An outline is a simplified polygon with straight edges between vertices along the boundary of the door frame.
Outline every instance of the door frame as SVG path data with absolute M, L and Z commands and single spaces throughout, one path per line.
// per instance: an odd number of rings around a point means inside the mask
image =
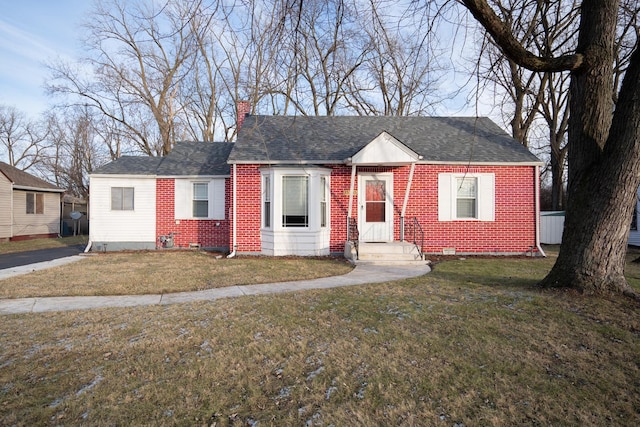
M 394 238 L 393 191 L 393 184 L 394 180 L 392 172 L 359 172 L 358 177 L 358 218 L 359 240 L 363 242 L 392 242 Z M 376 224 L 366 222 L 366 213 L 365 209 L 366 191 L 365 186 L 366 181 L 371 179 L 385 181 L 386 183 L 385 188 L 386 192 L 385 196 L 385 221 L 379 225 L 378 231 L 374 237 L 368 237 L 367 232 L 371 226 L 367 224 Z

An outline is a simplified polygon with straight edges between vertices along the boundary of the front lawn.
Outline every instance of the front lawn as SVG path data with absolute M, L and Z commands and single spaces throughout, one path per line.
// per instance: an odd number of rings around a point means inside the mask
M 441 262 L 430 275 L 401 281 L 333 289 L 173 305 L 4 316 L 0 327 L 0 425 L 152 425 L 323 426 L 432 425 L 437 426 L 514 425 L 635 425 L 640 417 L 640 306 L 630 299 L 586 297 L 565 291 L 541 291 L 534 286 L 550 267 L 553 259 L 470 259 Z M 259 262 L 252 268 L 255 275 L 262 274 Z

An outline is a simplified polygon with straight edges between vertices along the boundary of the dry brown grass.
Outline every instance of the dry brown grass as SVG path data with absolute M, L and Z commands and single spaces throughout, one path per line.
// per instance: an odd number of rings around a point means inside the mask
M 345 288 L 164 306 L 5 316 L 0 326 L 0 425 L 310 425 L 422 425 L 590 425 L 636 425 L 640 415 L 640 319 L 637 303 L 627 299 L 585 297 L 569 292 L 542 292 L 534 286 L 550 267 L 553 259 L 469 259 L 443 262 L 427 276 L 397 282 Z
M 343 260 L 327 258 L 279 258 L 257 257 L 219 258 L 214 254 L 197 251 L 150 251 L 146 252 L 107 253 L 88 256 L 86 260 L 7 279 L 0 281 L 0 298 L 59 296 L 155 294 L 209 289 L 228 286 L 310 279 L 335 275 L 346 274 L 353 267 Z

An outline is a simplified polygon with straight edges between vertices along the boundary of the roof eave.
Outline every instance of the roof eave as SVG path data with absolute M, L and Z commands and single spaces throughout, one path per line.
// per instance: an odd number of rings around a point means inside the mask
M 13 189 L 15 190 L 32 191 L 45 192 L 60 193 L 64 193 L 65 191 L 64 189 L 56 188 L 46 188 L 30 186 L 19 185 L 13 184 Z

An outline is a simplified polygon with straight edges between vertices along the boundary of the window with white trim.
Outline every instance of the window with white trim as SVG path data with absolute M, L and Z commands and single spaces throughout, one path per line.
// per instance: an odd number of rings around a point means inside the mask
M 321 176 L 320 179 L 320 227 L 327 227 L 327 218 L 328 214 L 327 209 L 327 176 Z
M 271 178 L 268 174 L 263 177 L 263 226 L 266 228 L 270 228 L 272 224 L 271 223 L 271 192 L 272 194 L 271 185 Z
M 208 183 L 204 182 L 195 182 L 192 184 L 193 192 L 192 190 L 193 198 L 193 218 L 207 218 L 209 215 L 209 206 L 208 187 Z
M 225 208 L 226 195 L 225 178 L 213 178 L 206 180 L 200 178 L 196 179 L 180 178 L 175 178 L 175 198 L 174 202 L 175 214 L 175 219 L 197 219 L 220 220 L 225 219 L 226 207 Z
M 111 187 L 111 210 L 119 210 L 130 211 L 134 210 L 134 187 Z
M 461 219 L 477 219 L 477 177 L 458 177 L 456 180 L 456 218 Z
M 309 213 L 308 186 L 309 176 L 282 176 L 282 227 L 309 227 Z
M 438 221 L 463 221 L 468 220 L 495 221 L 495 173 L 440 173 L 438 177 Z

